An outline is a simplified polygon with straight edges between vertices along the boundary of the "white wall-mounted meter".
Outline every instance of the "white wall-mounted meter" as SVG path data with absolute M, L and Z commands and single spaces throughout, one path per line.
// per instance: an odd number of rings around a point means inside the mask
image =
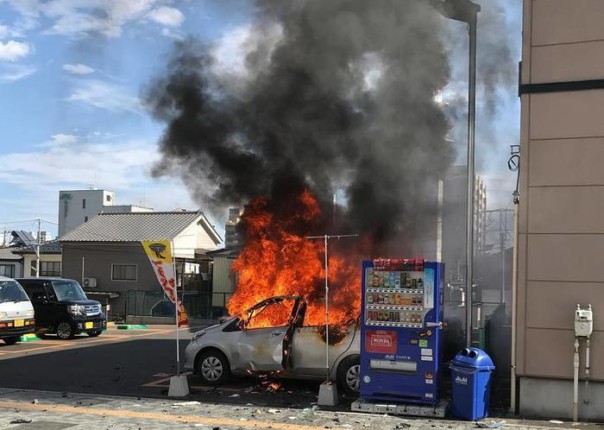
M 575 313 L 575 336 L 583 337 L 587 337 L 591 336 L 593 329 L 593 317 L 592 310 L 589 304 L 587 308 L 583 308 L 577 303 Z

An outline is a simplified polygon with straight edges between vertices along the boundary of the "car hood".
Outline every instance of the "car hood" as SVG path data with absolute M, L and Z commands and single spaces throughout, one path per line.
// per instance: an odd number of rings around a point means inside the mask
M 3 312 L 7 314 L 6 318 L 8 319 L 22 317 L 24 316 L 29 317 L 33 317 L 33 308 L 31 303 L 28 299 L 27 301 L 13 302 L 6 302 L 0 303 L 0 312 Z
M 86 306 L 97 305 L 101 305 L 100 302 L 93 300 L 65 300 L 61 302 L 61 303 L 73 305 L 82 305 Z
M 234 320 L 238 318 L 238 317 L 234 316 L 236 317 L 231 317 L 223 319 L 221 319 L 219 323 L 209 326 L 194 333 L 194 335 L 193 339 L 195 339 L 204 334 L 212 332 L 220 331 Z

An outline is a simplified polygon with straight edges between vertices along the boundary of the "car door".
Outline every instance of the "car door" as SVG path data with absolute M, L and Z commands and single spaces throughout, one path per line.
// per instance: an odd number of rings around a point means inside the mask
M 295 296 L 282 296 L 271 298 L 261 302 L 249 310 L 243 324 L 244 328 L 239 332 L 236 350 L 235 366 L 244 370 L 248 369 L 257 372 L 282 370 L 286 364 L 290 348 L 292 335 L 295 321 L 293 315 L 299 312 L 300 297 Z M 275 315 L 273 319 L 262 320 L 262 315 Z
M 291 350 L 292 373 L 298 376 L 305 376 L 315 377 L 326 375 L 327 369 L 327 349 L 325 331 L 325 326 L 302 326 L 295 329 L 293 336 Z M 358 351 L 358 347 L 354 348 L 353 344 L 358 334 L 357 323 L 352 321 L 348 324 L 343 324 L 340 326 L 331 326 L 329 334 L 330 343 L 329 348 L 329 367 L 331 371 L 339 358 L 346 354 L 352 353 L 354 350 Z M 357 338 L 355 343 L 359 343 Z
M 45 287 L 41 284 L 32 282 L 30 283 L 22 282 L 23 286 L 31 301 L 34 308 L 36 324 L 37 327 L 47 327 L 51 322 L 49 321 L 48 304 L 48 295 Z

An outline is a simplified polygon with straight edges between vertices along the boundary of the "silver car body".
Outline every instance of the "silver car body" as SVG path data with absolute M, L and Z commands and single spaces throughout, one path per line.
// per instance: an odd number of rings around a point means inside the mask
M 204 329 L 196 333 L 185 351 L 185 369 L 196 370 L 196 361 L 201 354 L 209 349 L 218 349 L 227 359 L 232 373 L 251 373 L 276 372 L 280 377 L 325 380 L 327 371 L 326 344 L 321 327 L 303 325 L 303 315 L 306 304 L 302 305 L 301 315 L 295 315 L 296 308 L 288 326 L 247 329 L 240 318 L 233 317 L 223 321 L 219 324 Z M 329 354 L 329 372 L 331 380 L 336 380 L 339 365 L 345 358 L 359 355 L 360 347 L 360 331 L 357 323 L 353 323 L 348 326 L 346 333 L 338 338 L 336 343 L 330 341 Z M 276 302 L 283 299 L 302 299 L 296 296 L 287 296 L 268 299 L 251 308 L 253 309 L 268 301 Z

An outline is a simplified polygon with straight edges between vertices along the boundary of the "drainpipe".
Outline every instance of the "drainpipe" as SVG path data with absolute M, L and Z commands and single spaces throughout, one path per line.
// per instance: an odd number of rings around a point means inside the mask
M 584 400 L 584 404 L 589 404 L 590 400 L 589 399 L 589 390 L 590 368 L 590 337 L 588 336 L 586 340 L 586 353 L 585 376 L 585 383 Z
M 573 365 L 574 370 L 573 375 L 573 422 L 578 422 L 578 386 L 579 380 L 578 381 L 579 372 L 579 340 L 578 336 L 575 336 L 574 348 Z
M 517 376 L 516 371 L 516 348 L 517 326 L 517 297 L 518 275 L 518 204 L 517 197 L 516 195 L 514 201 L 515 205 L 514 208 L 513 259 L 512 289 L 511 326 L 511 355 L 510 378 L 510 412 L 516 415 L 516 405 L 517 401 L 516 396 L 516 380 Z

